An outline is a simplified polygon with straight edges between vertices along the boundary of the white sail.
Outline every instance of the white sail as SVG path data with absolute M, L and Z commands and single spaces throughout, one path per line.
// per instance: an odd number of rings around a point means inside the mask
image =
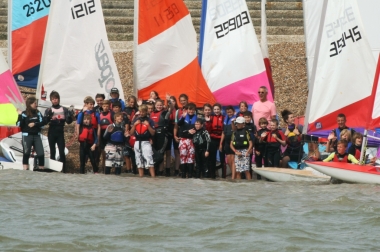
M 322 16 L 321 29 L 320 46 L 317 43 L 315 59 L 313 65 L 313 73 L 311 74 L 309 96 L 307 108 L 306 120 L 309 124 L 309 130 L 313 131 L 318 130 L 326 130 L 334 128 L 336 125 L 335 119 L 338 113 L 344 113 L 347 117 L 347 124 L 353 127 L 358 127 L 363 126 L 366 121 L 365 113 L 360 113 L 363 108 L 369 109 L 372 105 L 371 95 L 375 73 L 376 65 L 361 18 L 358 6 L 355 0 L 327 0 L 326 11 Z
M 90 0 L 86 1 L 78 0 L 64 1 L 52 1 L 51 5 L 43 51 L 39 78 L 37 90 L 37 97 L 40 101 L 39 105 L 43 105 L 45 99 L 49 105 L 50 103 L 48 96 L 52 90 L 59 91 L 61 98 L 61 105 L 66 106 L 74 105 L 78 109 L 83 107 L 83 98 L 86 96 L 94 97 L 97 93 L 103 93 L 108 99 L 111 88 L 115 87 L 122 91 L 121 82 L 111 49 L 109 44 L 105 27 L 103 14 L 100 0 Z M 124 99 L 123 92 L 120 92 L 120 98 Z
M 312 72 L 316 47 L 318 39 L 318 33 L 322 12 L 322 8 L 323 0 L 303 0 L 304 18 L 304 25 L 306 45 L 307 65 L 309 81 L 310 86 L 311 71 Z M 378 14 L 380 7 L 380 0 L 360 0 L 362 1 L 357 1 L 357 3 L 364 27 L 362 28 L 365 30 L 375 60 L 377 60 L 380 50 L 380 33 L 378 30 L 378 24 L 380 24 L 380 15 Z
M 263 55 L 259 44 L 246 2 L 242 0 L 233 1 L 233 2 L 218 0 L 204 0 L 202 6 L 202 17 L 200 37 L 200 44 L 199 55 L 202 72 L 216 100 L 223 105 L 237 105 L 240 101 L 244 100 L 251 104 L 259 99 L 257 91 L 260 86 L 266 86 L 269 91 L 268 99 L 272 100 L 272 95 L 263 59 Z

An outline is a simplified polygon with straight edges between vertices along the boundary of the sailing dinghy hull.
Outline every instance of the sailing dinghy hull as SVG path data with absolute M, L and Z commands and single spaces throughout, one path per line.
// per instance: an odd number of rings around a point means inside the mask
M 0 146 L 3 156 L 12 162 L 1 162 L 3 169 L 16 169 L 23 170 L 22 163 L 22 158 L 23 154 L 22 152 L 23 148 L 21 142 L 22 137 L 21 132 L 15 134 L 1 140 L 0 142 Z M 42 143 L 44 147 L 45 157 L 45 168 L 58 172 L 62 171 L 62 163 L 58 161 L 49 159 L 50 153 L 49 144 L 48 140 L 46 136 L 42 136 Z M 30 158 L 29 163 L 29 168 L 33 168 L 34 158 Z M 59 152 L 57 148 L 56 153 L 56 159 L 59 159 Z M 65 155 L 69 154 L 67 148 L 65 148 Z
M 356 165 L 348 163 L 336 162 L 306 162 L 308 166 L 309 166 L 320 172 L 321 172 L 330 176 L 333 178 L 352 183 L 380 184 L 380 168 L 372 166 L 366 166 Z
M 274 168 L 251 168 L 254 172 L 269 180 L 276 182 L 327 182 L 330 180 L 330 176 L 327 176 L 309 167 L 304 168 L 306 169 L 299 170 L 283 168 Z

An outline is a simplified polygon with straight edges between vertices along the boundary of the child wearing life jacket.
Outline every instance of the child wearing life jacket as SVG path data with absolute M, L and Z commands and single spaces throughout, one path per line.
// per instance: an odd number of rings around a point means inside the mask
M 295 118 L 292 112 L 286 109 L 281 112 L 281 114 L 283 119 L 286 125 L 286 127 L 282 130 L 286 138 L 286 142 L 287 146 L 286 150 L 284 152 L 281 164 L 282 168 L 288 168 L 288 161 L 294 161 L 298 163 L 303 155 L 303 149 L 301 143 L 301 139 L 302 125 L 295 125 Z
M 175 97 L 169 95 L 167 100 L 168 104 L 168 108 L 170 109 L 167 133 L 167 137 L 168 141 L 166 147 L 166 175 L 170 177 L 170 167 L 172 160 L 171 149 L 173 148 L 175 156 L 174 167 L 175 167 L 175 171 L 174 176 L 178 176 L 179 170 L 180 161 L 178 149 L 178 142 L 175 141 L 174 136 L 175 119 L 176 111 L 178 110 L 178 106 L 177 101 Z
M 135 115 L 138 111 L 137 102 L 137 98 L 134 96 L 132 95 L 127 98 L 127 103 L 125 109 L 123 111 L 128 117 L 129 121 L 131 121 L 133 120 Z
M 91 124 L 95 131 L 96 131 L 98 139 L 100 138 L 100 117 L 99 113 L 94 110 L 94 106 L 95 102 L 93 98 L 91 96 L 87 96 L 84 100 L 84 106 L 82 110 L 78 115 L 77 118 L 75 132 L 76 130 L 76 135 L 79 136 L 79 132 L 80 128 L 83 124 L 83 118 L 85 114 L 90 114 L 91 116 Z M 96 161 L 98 158 L 99 152 L 97 145 L 96 150 L 93 154 Z
M 180 138 L 179 135 L 179 130 L 178 122 L 180 119 L 183 113 L 183 112 L 187 106 L 189 99 L 188 95 L 184 94 L 180 94 L 179 98 L 179 102 L 181 106 L 181 108 L 177 109 L 175 116 L 175 123 L 173 132 L 173 136 L 175 140 L 178 144 L 179 145 Z M 180 160 L 180 155 L 179 150 L 174 150 L 176 157 L 177 155 L 179 160 L 178 167 L 176 165 L 176 170 L 174 176 L 179 176 Z
M 97 104 L 94 108 L 95 111 L 99 113 L 103 111 L 102 108 L 103 101 L 105 100 L 105 95 L 103 94 L 98 93 L 97 95 L 96 93 L 95 100 Z
M 196 168 L 196 175 L 195 173 L 196 178 L 200 178 L 201 174 L 203 178 L 207 177 L 208 167 L 207 168 L 209 153 L 209 151 L 211 140 L 210 136 L 208 132 L 203 126 L 203 120 L 199 118 L 195 121 L 195 128 L 196 132 L 193 136 L 193 140 L 195 152 Z
M 235 171 L 232 169 L 234 162 L 235 158 L 235 154 L 230 147 L 231 139 L 233 131 L 232 127 L 236 118 L 235 113 L 234 107 L 230 105 L 226 107 L 226 114 L 227 114 L 224 119 L 223 125 L 223 130 L 219 147 L 219 150 L 223 150 L 227 158 L 227 163 L 229 166 L 232 172 L 232 179 L 234 179 L 236 174 L 235 175 Z M 222 175 L 224 179 L 226 176 L 225 172 L 223 170 Z
M 179 130 L 179 145 L 180 159 L 181 165 L 180 165 L 182 172 L 182 178 L 186 178 L 187 173 L 188 178 L 192 178 L 192 174 L 194 169 L 195 154 L 193 141 L 192 141 L 194 133 L 196 132 L 195 127 L 195 123 L 197 116 L 195 113 L 196 109 L 196 105 L 193 103 L 189 103 L 187 106 L 178 122 Z
M 266 143 L 265 157 L 267 160 L 268 167 L 279 167 L 280 160 L 281 156 L 281 145 L 284 146 L 286 145 L 285 137 L 282 131 L 278 130 L 278 121 L 275 119 L 271 119 L 269 127 L 269 131 L 261 134 L 262 141 L 265 141 Z
M 110 94 L 111 97 L 110 101 L 112 105 L 111 104 L 111 109 L 113 109 L 113 103 L 117 101 L 120 102 L 121 111 L 122 110 L 126 109 L 125 108 L 125 102 L 121 99 L 119 98 L 120 94 L 119 96 L 119 90 L 115 87 L 111 89 Z
M 258 130 L 256 134 L 255 143 L 254 150 L 255 148 L 255 159 L 256 167 L 261 168 L 263 165 L 263 158 L 264 160 L 264 164 L 267 168 L 268 164 L 266 163 L 266 159 L 264 159 L 265 150 L 266 148 L 266 144 L 261 137 L 263 135 L 265 136 L 268 131 L 267 125 L 268 127 L 268 122 L 266 118 L 264 117 L 263 117 L 259 119 L 259 124 L 260 128 Z
M 241 180 L 241 173 L 244 172 L 247 180 L 251 179 L 249 160 L 250 156 L 250 152 L 251 152 L 253 147 L 253 143 L 249 132 L 245 128 L 245 119 L 242 117 L 238 117 L 236 120 L 236 131 L 232 135 L 230 145 L 230 147 L 235 154 L 235 161 L 232 169 L 236 170 L 236 178 Z
M 167 143 L 168 142 L 166 136 L 167 132 L 168 122 L 170 114 L 171 113 L 164 109 L 164 101 L 157 99 L 155 102 L 155 110 L 150 114 L 150 118 L 154 122 L 155 132 L 153 139 L 153 147 L 158 154 L 162 156 L 162 162 L 155 162 L 154 166 L 155 168 L 155 173 L 159 176 L 163 176 L 164 160 L 164 156 Z M 170 176 L 170 168 L 166 170 L 166 176 Z
M 331 161 L 336 162 L 340 162 L 349 163 L 358 164 L 359 162 L 353 155 L 346 153 L 346 149 L 348 144 L 346 140 L 339 140 L 337 143 L 337 152 L 333 153 L 330 154 L 327 158 L 323 160 L 323 162 L 327 162 Z
M 102 101 L 102 111 L 99 116 L 100 120 L 100 125 L 101 131 L 100 136 L 101 136 L 103 136 L 108 126 L 109 125 L 113 123 L 114 113 L 113 111 L 110 111 L 110 104 L 109 100 L 106 100 Z M 106 141 L 101 137 L 99 139 L 99 141 L 100 153 L 102 157 L 102 166 L 104 169 L 105 165 L 105 154 L 104 149 L 106 145 Z M 98 159 L 96 163 L 99 163 Z
M 223 130 L 224 122 L 224 116 L 220 113 L 222 112 L 222 108 L 221 104 L 217 103 L 213 105 L 213 114 L 209 117 L 205 117 L 206 124 L 206 128 L 210 135 L 211 139 L 210 149 L 209 164 L 209 174 L 210 178 L 215 178 L 216 164 L 217 152 L 221 143 L 221 138 Z M 225 171 L 225 155 L 223 151 L 220 151 L 219 154 L 221 165 Z
M 52 91 L 50 94 L 50 100 L 52 103 L 52 107 L 48 108 L 45 112 L 45 119 L 46 117 L 49 124 L 48 136 L 50 151 L 50 159 L 55 160 L 56 156 L 56 145 L 58 146 L 59 156 L 59 160 L 63 165 L 62 172 L 65 173 L 66 171 L 66 161 L 65 148 L 64 129 L 65 123 L 70 124 L 74 121 L 74 108 L 72 107 L 68 108 L 60 106 L 60 96 L 58 92 Z
M 256 132 L 257 131 L 256 126 L 253 122 L 252 116 L 252 112 L 250 111 L 245 111 L 242 113 L 245 121 L 245 124 L 244 129 L 248 131 L 250 135 L 253 144 L 254 144 Z M 253 146 L 249 154 L 249 167 L 253 166 L 252 165 L 253 153 Z M 252 172 L 251 168 L 249 172 L 251 173 L 252 176 Z
M 91 123 L 92 117 L 90 114 L 85 114 L 83 117 L 83 123 L 80 129 L 78 137 L 78 140 L 80 144 L 80 173 L 83 174 L 85 173 L 85 166 L 86 156 L 89 157 L 91 164 L 93 168 L 93 171 L 96 175 L 98 172 L 98 168 L 97 164 L 95 160 L 94 153 L 96 146 L 98 142 L 98 136 L 96 131 L 97 130 L 92 127 Z
M 23 170 L 29 170 L 29 160 L 31 152 L 32 145 L 37 155 L 39 169 L 44 169 L 44 163 L 45 159 L 44 154 L 44 149 L 40 135 L 42 127 L 46 124 L 46 118 L 43 117 L 41 113 L 37 108 L 37 100 L 34 96 L 26 98 L 26 110 L 22 112 L 20 111 L 16 125 L 21 128 L 22 135 L 23 157 Z
M 142 177 L 144 174 L 144 169 L 148 169 L 152 177 L 155 177 L 153 154 L 152 146 L 150 142 L 151 138 L 154 136 L 155 132 L 154 122 L 148 117 L 148 107 L 144 104 L 139 107 L 139 115 L 135 117 L 134 121 L 132 123 L 132 127 L 129 134 L 136 136 L 136 141 L 134 145 L 135 154 L 136 160 L 136 164 L 139 172 L 139 176 Z
M 123 121 L 123 114 L 120 112 L 114 114 L 114 122 L 107 127 L 103 137 L 106 142 L 105 151 L 106 155 L 105 170 L 105 174 L 110 174 L 111 168 L 115 168 L 115 175 L 121 175 L 121 169 L 123 165 L 124 161 L 123 156 L 123 148 L 125 144 L 126 138 L 127 133 Z
M 124 150 L 124 160 L 126 164 L 126 172 L 129 173 L 135 174 L 136 171 L 137 173 L 137 168 L 133 168 L 135 167 L 134 158 L 134 152 L 133 148 L 134 144 L 133 138 L 134 140 L 134 136 L 129 135 L 126 140 L 126 144 Z M 138 112 L 137 102 L 137 98 L 132 95 L 127 98 L 127 103 L 125 109 L 123 110 L 123 114 L 124 114 L 128 117 L 129 121 L 128 129 L 132 128 L 131 127 L 130 123 Z

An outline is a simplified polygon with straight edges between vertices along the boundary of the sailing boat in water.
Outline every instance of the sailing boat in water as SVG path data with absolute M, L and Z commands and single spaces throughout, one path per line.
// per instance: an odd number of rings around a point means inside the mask
M 111 88 L 115 87 L 122 91 L 121 83 L 118 72 L 108 40 L 100 0 L 90 0 L 87 1 L 52 1 L 49 16 L 43 50 L 40 70 L 36 95 L 38 99 L 39 109 L 50 107 L 51 103 L 47 97 L 54 90 L 59 92 L 61 97 L 60 104 L 67 107 L 73 104 L 76 109 L 82 109 L 83 105 L 83 98 L 87 96 L 94 96 L 98 93 L 103 93 L 108 99 Z M 19 140 L 22 138 L 15 135 L 2 140 L 0 144 L 2 149 L 7 155 L 6 157 L 16 163 L 20 163 L 19 157 L 22 147 Z M 62 169 L 62 163 L 45 158 L 45 167 L 58 171 Z M 43 136 L 43 143 L 45 151 L 45 157 L 49 157 L 50 153 L 47 138 Z M 124 100 L 124 94 L 120 91 L 120 98 Z
M 374 129 L 380 125 L 380 115 L 377 92 L 379 69 L 379 65 L 375 76 L 376 65 L 360 15 L 356 0 L 324 0 L 320 25 L 312 72 L 310 76 L 310 86 L 306 114 L 304 132 L 320 131 L 327 132 L 336 126 L 336 118 L 339 113 L 345 114 L 347 119 L 347 125 L 354 128 Z M 348 163 L 306 162 L 308 166 L 335 178 L 350 182 L 371 183 L 380 183 L 380 174 L 375 167 L 353 165 Z M 364 147 L 367 133 L 365 130 Z M 364 152 L 362 149 L 362 157 Z

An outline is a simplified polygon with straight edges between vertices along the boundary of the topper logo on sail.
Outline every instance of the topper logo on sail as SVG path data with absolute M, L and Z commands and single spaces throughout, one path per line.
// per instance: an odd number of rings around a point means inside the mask
M 228 0 L 221 3 L 219 4 L 215 7 L 208 8 L 208 12 L 212 21 L 216 19 L 224 16 L 235 11 L 235 10 L 240 9 L 240 7 L 243 3 L 243 1 L 241 0 Z
M 100 78 L 98 80 L 101 87 L 103 88 L 103 87 L 105 83 L 105 91 L 109 94 L 112 88 L 114 87 L 115 83 L 114 75 L 112 69 L 111 65 L 109 64 L 110 62 L 107 52 L 105 52 L 105 47 L 102 39 L 101 38 L 99 45 L 98 43 L 95 47 L 95 57 L 98 64 L 98 67 L 101 72 L 100 74 Z
M 327 28 L 326 33 L 329 39 L 330 38 L 336 34 L 336 29 L 340 28 L 341 30 L 345 29 L 342 27 L 349 22 L 351 22 L 355 20 L 355 17 L 353 12 L 352 7 L 349 7 L 344 10 L 343 17 L 338 18 L 336 21 L 329 23 L 325 26 Z

